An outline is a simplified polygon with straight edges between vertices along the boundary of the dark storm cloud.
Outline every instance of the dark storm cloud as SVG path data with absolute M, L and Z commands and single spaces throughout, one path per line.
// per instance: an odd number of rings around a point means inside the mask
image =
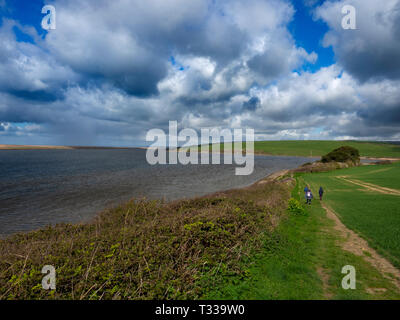
M 259 55 L 257 55 L 250 60 L 248 62 L 249 67 L 262 75 L 268 76 L 273 78 L 279 76 L 283 71 L 287 71 L 286 61 L 278 60 L 276 59 L 277 55 L 273 55 L 272 56 L 270 52 Z
M 151 36 L 145 40 L 160 44 L 165 48 L 172 48 L 173 51 L 183 54 L 211 57 L 218 63 L 218 66 L 222 67 L 227 63 L 240 57 L 240 56 L 246 48 L 251 37 L 240 29 L 228 18 L 219 13 L 213 13 L 211 17 L 204 17 L 205 20 L 197 22 L 196 26 L 187 21 L 180 25 L 175 26 L 173 30 L 168 32 L 166 29 L 155 29 L 156 36 Z
M 335 136 L 348 137 L 356 137 L 361 138 L 367 140 L 373 140 L 377 139 L 382 140 L 392 140 L 394 136 L 396 140 L 399 139 L 399 135 L 398 125 L 393 125 L 391 126 L 386 124 L 380 125 L 376 123 L 372 124 L 367 122 L 361 121 L 357 121 L 357 119 L 353 119 L 352 123 L 341 126 L 333 127 L 331 130 L 331 134 Z
M 357 113 L 359 117 L 363 119 L 366 124 L 373 126 L 380 125 L 378 126 L 387 125 L 388 127 L 393 126 L 397 126 L 397 131 L 400 131 L 400 101 L 398 104 L 387 107 L 378 106 L 372 107 L 366 110 L 361 110 Z
M 60 96 L 53 92 L 51 92 L 43 90 L 30 91 L 26 90 L 8 90 L 8 93 L 15 96 L 19 98 L 22 98 L 27 100 L 31 100 L 45 102 L 51 102 L 60 99 Z
M 324 20 L 329 26 L 331 30 L 325 35 L 324 45 L 333 47 L 336 57 L 341 66 L 359 80 L 363 82 L 370 80 L 375 81 L 379 81 L 383 79 L 400 79 L 400 40 L 400 1 L 396 0 L 383 1 L 369 0 L 355 0 L 350 3 L 347 1 L 328 1 L 316 10 L 316 16 Z M 346 4 L 350 4 L 356 8 L 356 18 L 357 30 L 344 30 L 341 25 L 342 17 L 341 9 Z
M 28 100 L 21 98 L 15 96 L 7 93 L 0 93 L 0 117 L 1 121 L 13 123 L 14 122 L 24 122 L 43 123 L 50 122 L 58 117 L 57 112 L 52 106 L 52 102 L 46 103 L 42 101 Z
M 251 111 L 255 111 L 259 105 L 260 103 L 260 99 L 257 97 L 251 97 L 248 101 L 244 102 L 243 103 L 243 109 L 246 110 Z

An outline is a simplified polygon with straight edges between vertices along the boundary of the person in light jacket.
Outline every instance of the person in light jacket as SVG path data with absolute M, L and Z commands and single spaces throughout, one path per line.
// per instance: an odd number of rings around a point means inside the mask
M 310 189 L 309 189 L 306 194 L 306 204 L 312 205 L 311 204 L 311 202 L 313 198 L 313 195 Z
M 307 192 L 310 190 L 308 186 L 306 185 L 304 189 L 305 200 L 306 198 L 307 200 Z

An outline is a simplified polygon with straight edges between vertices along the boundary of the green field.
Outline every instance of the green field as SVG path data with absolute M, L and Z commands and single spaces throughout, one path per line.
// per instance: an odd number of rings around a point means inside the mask
M 375 184 L 384 187 L 400 190 L 400 162 L 397 162 L 391 165 L 377 166 L 364 166 L 349 170 L 352 178 L 365 182 Z
M 361 157 L 387 157 L 400 158 L 400 145 L 397 145 L 385 143 L 369 142 L 345 141 L 302 141 L 298 140 L 296 141 L 259 141 L 255 142 L 255 152 L 276 155 L 307 156 L 321 156 L 326 154 L 331 151 L 344 145 L 350 146 L 359 149 Z
M 400 162 L 389 165 L 378 165 L 357 167 L 324 173 L 305 173 L 296 174 L 297 186 L 292 192 L 292 197 L 303 203 L 306 215 L 297 215 L 289 214 L 288 218 L 279 225 L 273 238 L 266 238 L 264 251 L 246 262 L 248 278 L 228 277 L 221 277 L 208 298 L 229 299 L 400 299 L 399 290 L 385 277 L 385 273 L 368 262 L 369 253 L 364 250 L 361 256 L 343 249 L 342 244 L 347 241 L 335 228 L 334 222 L 328 218 L 318 199 L 314 200 L 311 206 L 304 205 L 304 194 L 302 190 L 306 184 L 310 186 L 317 199 L 319 186 L 323 186 L 326 192 L 323 202 L 335 211 L 344 225 L 368 241 L 369 245 L 398 268 L 400 267 L 400 195 L 385 194 L 381 188 L 379 193 L 353 183 L 348 180 L 394 189 L 393 192 L 400 192 Z M 344 265 L 353 265 L 357 271 L 357 290 L 343 290 L 340 284 L 343 276 L 340 271 Z M 375 293 L 372 288 L 380 288 Z
M 371 247 L 375 248 L 379 252 L 390 260 L 395 266 L 400 267 L 400 195 L 388 194 L 368 189 L 362 186 L 350 182 L 355 181 L 358 183 L 368 182 L 367 183 L 396 190 L 400 190 L 400 163 L 390 165 L 374 166 L 367 166 L 338 170 L 328 173 L 308 174 L 304 175 L 304 181 L 308 184 L 316 195 L 319 187 L 323 186 L 326 192 L 324 201 L 339 215 L 342 222 L 349 228 L 355 231 L 368 241 Z M 343 176 L 348 177 L 343 180 Z
M 214 278 L 214 288 L 206 298 L 211 299 L 301 299 L 338 299 L 342 300 L 365 299 L 400 299 L 400 293 L 398 289 L 364 258 L 342 249 L 340 237 L 335 231 L 333 221 L 327 218 L 325 211 L 318 200 L 313 202 L 311 206 L 304 206 L 305 214 L 298 215 L 289 213 L 287 219 L 282 222 L 276 230 L 273 237 L 265 237 L 263 251 L 243 262 L 247 277 L 224 275 Z M 344 290 L 341 286 L 343 275 L 340 270 L 346 265 L 356 266 L 357 272 L 357 290 Z M 296 188 L 292 192 L 292 197 L 303 203 L 303 188 L 305 181 L 310 182 L 310 176 L 315 177 L 316 175 L 298 175 Z M 384 288 L 379 292 L 371 293 L 371 288 Z

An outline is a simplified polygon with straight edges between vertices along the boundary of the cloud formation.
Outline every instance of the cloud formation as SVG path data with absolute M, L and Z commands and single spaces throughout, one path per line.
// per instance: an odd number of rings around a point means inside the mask
M 315 17 L 325 22 L 330 28 L 323 40 L 324 46 L 332 46 L 338 63 L 312 73 L 303 70 L 303 65 L 318 64 L 318 53 L 308 51 L 297 44 L 287 27 L 295 17 L 295 6 L 288 0 L 213 1 L 199 0 L 99 1 L 56 0 L 51 2 L 57 9 L 57 28 L 41 38 L 32 26 L 27 26 L 16 20 L 3 18 L 0 28 L 0 137 L 4 143 L 38 143 L 87 145 L 143 145 L 147 130 L 154 128 L 166 129 L 170 120 L 177 120 L 180 127 L 254 128 L 259 139 L 327 139 L 336 138 L 399 139 L 400 60 L 393 58 L 400 54 L 400 0 L 389 0 L 379 5 L 373 0 L 355 0 L 358 31 L 341 30 L 341 1 L 307 1 Z M 17 33 L 22 33 L 32 41 L 18 39 Z
M 356 16 L 357 30 L 344 30 L 341 26 L 341 18 L 342 20 L 341 8 L 349 1 L 327 1 L 321 6 L 316 9 L 315 16 L 326 22 L 330 28 L 323 41 L 324 46 L 332 46 L 339 64 L 356 78 L 361 81 L 389 79 L 400 79 L 400 46 L 400 2 L 396 0 L 374 1 L 376 0 L 354 0 L 350 3 L 356 10 Z

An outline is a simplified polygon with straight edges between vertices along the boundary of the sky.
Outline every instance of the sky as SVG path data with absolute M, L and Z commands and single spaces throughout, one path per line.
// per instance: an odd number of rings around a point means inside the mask
M 168 132 L 169 121 L 178 121 L 178 128 L 254 129 L 257 140 L 317 139 L 400 140 L 400 0 L 325 0 L 149 0 L 143 1 L 129 0 L 0 0 L 0 144 L 96 145 L 107 146 L 146 146 L 146 132 L 157 127 Z M 44 30 L 41 25 L 43 5 L 53 5 L 56 10 L 56 29 Z M 342 28 L 342 7 L 352 5 L 356 10 L 356 30 Z

